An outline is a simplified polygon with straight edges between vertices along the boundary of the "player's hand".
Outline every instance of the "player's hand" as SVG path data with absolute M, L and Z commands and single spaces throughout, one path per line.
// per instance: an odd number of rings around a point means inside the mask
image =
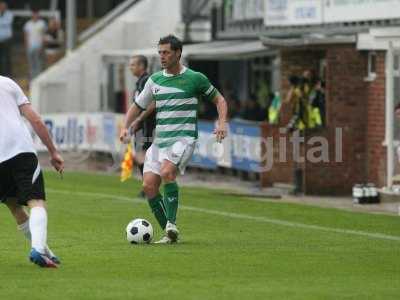
M 214 134 L 216 135 L 216 139 L 219 144 L 227 135 L 227 130 L 226 126 L 227 126 L 225 122 L 218 122 L 218 123 L 215 129 L 214 130 Z
M 61 155 L 57 152 L 56 152 L 51 155 L 50 161 L 52 165 L 56 170 L 58 172 L 61 174 L 63 173 L 64 169 L 64 161 Z
M 126 128 L 122 128 L 120 133 L 120 137 L 119 138 L 121 143 L 128 144 L 129 144 L 130 140 L 130 134 L 128 129 Z

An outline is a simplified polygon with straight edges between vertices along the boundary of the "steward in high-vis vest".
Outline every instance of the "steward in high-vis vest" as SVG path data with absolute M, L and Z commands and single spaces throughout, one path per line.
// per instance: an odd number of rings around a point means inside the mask
M 278 124 L 279 122 L 279 117 L 281 105 L 281 98 L 279 92 L 276 92 L 271 104 L 268 109 L 268 120 L 269 124 Z
M 308 120 L 308 111 L 307 107 L 309 86 L 304 83 L 304 79 L 296 76 L 292 76 L 288 79 L 291 85 L 291 89 L 290 89 L 285 102 L 292 104 L 292 113 L 293 111 L 292 117 L 289 122 L 287 126 L 287 131 L 291 132 L 295 130 L 303 130 L 307 128 Z
M 315 83 L 312 91 L 309 98 L 309 128 L 316 128 L 325 126 L 325 95 L 324 91 L 325 83 L 321 79 L 317 79 Z
M 314 85 L 313 85 L 311 80 L 306 77 L 301 77 L 291 76 L 289 80 L 291 84 L 291 88 L 286 99 L 286 102 L 290 102 L 293 107 L 293 114 L 287 126 L 288 131 L 300 130 L 318 128 L 323 126 L 323 116 L 325 112 L 325 103 L 324 94 L 321 85 L 321 80 L 318 79 Z
M 312 129 L 313 128 L 317 128 L 322 126 L 322 120 L 320 110 L 318 106 L 314 105 L 314 103 L 317 97 L 316 92 L 317 91 L 313 91 L 309 98 L 310 102 L 307 104 L 308 118 L 308 122 L 307 127 Z

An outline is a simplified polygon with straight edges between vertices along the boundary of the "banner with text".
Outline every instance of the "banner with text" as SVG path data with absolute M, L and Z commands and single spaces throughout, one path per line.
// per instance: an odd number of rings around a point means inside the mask
M 265 7 L 265 13 L 264 22 L 266 26 L 278 26 L 301 25 L 305 25 L 318 24 L 322 23 L 322 4 L 320 0 L 266 0 Z
M 192 159 L 189 165 L 210 169 L 215 169 L 219 166 L 229 168 L 246 171 L 259 172 L 261 160 L 261 131 L 259 125 L 251 122 L 231 121 L 229 125 L 227 138 L 224 139 L 222 143 L 217 143 L 213 131 L 216 125 L 212 122 L 200 121 L 198 125 L 199 133 L 199 139 Z
M 265 5 L 264 22 L 266 26 L 285 26 L 308 25 L 341 22 L 351 22 L 375 20 L 394 19 L 400 18 L 400 0 L 266 0 Z
M 59 149 L 63 151 L 96 151 L 114 153 L 119 153 L 122 147 L 119 141 L 119 133 L 123 120 L 123 114 L 101 113 L 83 113 L 81 114 L 47 114 L 42 116 L 43 120 L 47 127 L 52 138 Z M 37 136 L 33 135 L 34 145 L 38 151 L 44 151 L 45 147 Z
M 326 0 L 324 8 L 324 23 L 345 22 L 365 21 L 372 20 L 378 20 L 400 18 L 400 0 Z
M 214 122 L 198 121 L 198 127 L 199 135 L 198 142 L 191 161 L 189 165 L 209 169 L 215 169 L 219 166 L 229 168 L 248 171 L 257 172 L 260 165 L 261 157 L 260 151 L 261 139 L 261 132 L 258 124 L 242 121 L 231 121 L 228 128 L 228 137 L 221 143 L 217 143 L 213 133 L 215 126 Z M 120 154 L 124 152 L 125 146 L 120 143 L 119 138 L 120 129 L 123 123 L 123 115 L 111 113 L 93 113 L 67 114 L 47 114 L 42 117 L 58 149 L 65 151 L 95 151 L 116 154 Z M 45 151 L 46 149 L 37 136 L 32 134 L 35 147 L 38 151 Z
M 264 1 L 266 0 L 236 0 L 234 1 L 233 2 L 233 12 L 232 19 L 235 21 L 239 21 L 257 19 L 262 19 L 264 16 Z

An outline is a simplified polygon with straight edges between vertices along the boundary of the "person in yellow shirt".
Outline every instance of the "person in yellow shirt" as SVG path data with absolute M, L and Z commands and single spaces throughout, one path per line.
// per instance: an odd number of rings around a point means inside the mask
M 286 126 L 288 131 L 291 132 L 297 129 L 302 130 L 306 129 L 306 122 L 304 104 L 305 100 L 305 93 L 303 88 L 304 86 L 303 82 L 303 78 L 295 76 L 289 76 L 289 80 L 291 87 L 286 97 L 284 102 L 292 104 L 293 110 L 293 115 L 289 122 L 287 126 Z

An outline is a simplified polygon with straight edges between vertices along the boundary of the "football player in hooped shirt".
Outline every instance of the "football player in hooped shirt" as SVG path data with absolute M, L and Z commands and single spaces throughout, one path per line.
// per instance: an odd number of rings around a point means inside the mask
M 176 218 L 178 206 L 179 190 L 176 180 L 178 169 L 183 174 L 195 148 L 198 136 L 197 123 L 197 111 L 199 99 L 205 99 L 213 101 L 217 107 L 218 115 L 217 123 L 214 133 L 218 142 L 225 138 L 227 131 L 227 104 L 223 97 L 202 73 L 196 72 L 184 66 L 180 62 L 182 51 L 182 43 L 176 36 L 170 35 L 159 39 L 158 50 L 163 70 L 150 76 L 144 88 L 126 114 L 124 126 L 121 131 L 120 140 L 126 143 L 129 139 L 129 128 L 139 114 L 155 100 L 156 106 L 156 131 L 153 143 L 146 153 L 144 167 L 143 188 L 152 211 L 159 224 L 166 234 L 158 243 L 177 243 L 179 233 L 176 222 Z M 159 191 L 162 182 L 165 191 L 162 196 Z

